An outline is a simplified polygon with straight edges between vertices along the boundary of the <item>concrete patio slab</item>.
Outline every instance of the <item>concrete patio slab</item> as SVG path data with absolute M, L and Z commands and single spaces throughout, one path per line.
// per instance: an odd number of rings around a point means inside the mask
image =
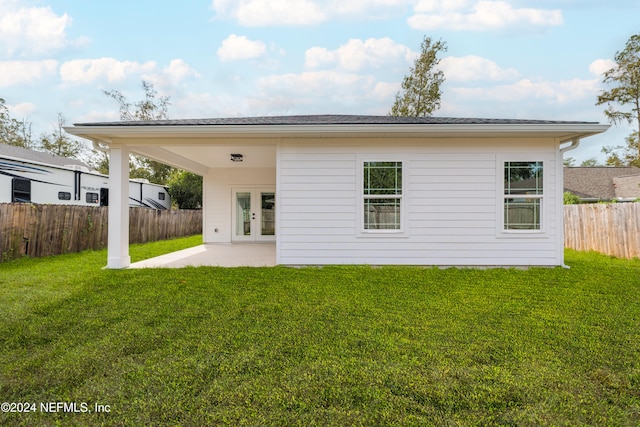
M 190 266 L 212 266 L 231 267 L 250 266 L 255 267 L 276 266 L 276 256 L 275 243 L 238 243 L 236 244 L 205 244 L 141 261 L 132 263 L 129 268 L 178 268 Z

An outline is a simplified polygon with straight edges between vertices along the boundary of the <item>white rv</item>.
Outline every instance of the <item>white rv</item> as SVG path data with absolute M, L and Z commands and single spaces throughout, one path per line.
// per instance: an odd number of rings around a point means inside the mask
M 41 204 L 61 204 L 91 206 L 107 206 L 109 198 L 109 176 L 92 171 L 79 161 L 0 143 L 0 203 L 23 202 Z M 129 194 L 130 206 L 158 209 L 170 209 L 171 203 L 167 188 L 141 179 L 132 179 L 129 183 Z

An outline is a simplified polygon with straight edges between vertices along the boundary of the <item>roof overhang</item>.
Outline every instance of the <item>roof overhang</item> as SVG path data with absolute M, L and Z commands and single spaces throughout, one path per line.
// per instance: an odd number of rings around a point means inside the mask
M 606 131 L 610 126 L 596 123 L 574 123 L 568 122 L 548 124 L 365 124 L 299 125 L 142 125 L 138 126 L 126 125 L 77 125 L 65 127 L 67 133 L 109 145 L 116 140 L 133 140 L 136 144 L 147 145 L 162 144 L 170 140 L 187 140 L 191 143 L 212 144 L 212 140 L 244 138 L 255 139 L 296 138 L 357 137 L 382 138 L 392 137 L 399 138 L 456 138 L 473 136 L 478 137 L 557 137 L 561 143 L 583 138 Z
M 579 139 L 606 131 L 609 126 L 590 122 L 569 122 L 522 120 L 395 117 L 385 116 L 353 116 L 326 115 L 322 116 L 288 116 L 187 120 L 172 120 L 139 122 L 88 123 L 65 127 L 67 133 L 94 141 L 96 148 L 105 149 L 114 144 L 126 145 L 133 152 L 163 163 L 204 175 L 210 168 L 227 167 L 275 167 L 277 142 L 291 138 L 315 140 L 319 138 L 393 138 L 396 143 L 400 139 L 416 138 L 429 139 L 462 138 L 513 138 L 513 143 L 517 144 L 526 138 L 553 138 L 560 144 L 572 141 L 574 146 Z M 243 162 L 232 163 L 229 159 L 231 153 L 243 153 Z

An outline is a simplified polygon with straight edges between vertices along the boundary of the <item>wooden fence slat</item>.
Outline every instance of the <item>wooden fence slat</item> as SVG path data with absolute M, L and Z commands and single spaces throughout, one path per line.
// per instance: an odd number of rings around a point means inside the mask
M 604 254 L 622 258 L 631 258 L 640 257 L 640 203 L 616 203 L 612 204 L 594 204 L 568 205 L 564 206 L 565 247 L 581 251 L 596 251 Z
M 102 249 L 107 246 L 108 232 L 108 208 L 64 205 L 38 205 L 15 203 L 0 204 L 0 262 L 26 255 L 33 257 L 40 257 L 72 252 L 77 252 L 89 249 Z M 142 208 L 130 208 L 130 243 L 141 243 L 202 233 L 202 210 L 159 211 Z
M 36 257 L 47 256 L 90 249 L 102 249 L 107 246 L 108 226 L 108 208 L 56 205 L 0 204 L 0 262 L 26 255 Z M 640 203 L 621 203 L 617 204 L 589 204 L 564 206 L 565 247 L 583 251 L 591 250 L 618 257 L 627 258 L 640 257 Z M 140 208 L 130 208 L 130 243 L 140 243 L 202 233 L 202 210 L 162 211 Z

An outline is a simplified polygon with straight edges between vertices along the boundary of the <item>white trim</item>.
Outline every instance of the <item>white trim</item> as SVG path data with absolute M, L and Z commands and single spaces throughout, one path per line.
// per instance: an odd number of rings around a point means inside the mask
M 262 193 L 273 193 L 276 198 L 277 194 L 275 187 L 271 186 L 232 186 L 231 191 L 231 238 L 232 242 L 276 242 L 277 231 L 274 232 L 274 235 L 262 235 L 261 230 L 262 218 L 261 199 L 260 197 Z M 250 223 L 251 231 L 250 235 L 236 235 L 237 219 L 237 193 L 249 193 L 252 213 L 252 218 Z M 276 200 L 276 216 L 274 226 L 276 231 L 278 226 L 277 222 L 278 218 L 277 209 L 277 197 Z
M 108 224 L 108 257 L 107 268 L 112 269 L 120 269 L 129 267 L 131 261 L 129 253 L 129 147 L 121 145 L 114 145 L 110 147 L 109 160 L 109 179 L 110 197 L 108 211 L 109 215 Z
M 565 236 L 564 225 L 564 168 L 563 159 L 564 153 L 577 147 L 580 141 L 578 140 L 569 147 L 566 147 L 557 151 L 555 155 L 556 177 L 554 181 L 556 186 L 555 188 L 556 194 L 556 206 L 560 206 L 556 211 L 555 221 L 557 225 L 555 234 L 556 244 L 556 264 L 568 268 L 564 262 L 564 240 Z
M 547 223 L 549 204 L 547 200 L 551 184 L 548 171 L 550 157 L 543 155 L 529 155 L 521 154 L 519 155 L 502 155 L 496 156 L 496 238 L 549 238 Z M 540 229 L 534 230 L 516 230 L 512 229 L 506 230 L 504 222 L 504 206 L 505 200 L 510 197 L 504 195 L 504 164 L 507 162 L 541 162 L 543 167 L 543 194 L 527 196 L 530 198 L 540 200 Z
M 282 177 L 281 178 L 282 170 L 282 141 L 280 137 L 276 144 L 276 161 L 275 186 L 276 192 L 275 196 L 276 200 L 276 232 L 275 241 L 276 265 L 281 264 L 281 257 L 280 253 L 281 237 L 278 230 L 282 230 L 282 222 L 280 213 L 281 201 L 281 190 L 280 192 Z
M 409 161 L 406 157 L 389 154 L 377 154 L 373 155 L 356 155 L 356 192 L 355 196 L 356 204 L 356 237 L 382 237 L 386 238 L 399 237 L 408 237 L 408 220 L 409 216 L 407 211 L 409 204 L 409 187 L 408 182 L 410 174 Z M 400 197 L 395 196 L 390 198 L 400 198 L 400 229 L 364 229 L 364 202 L 365 198 L 364 191 L 364 163 L 367 162 L 402 162 L 402 193 Z M 383 195 L 378 198 L 388 198 Z
M 116 138 L 144 138 L 148 140 L 135 143 L 158 145 L 156 138 L 165 139 L 173 137 L 254 137 L 259 138 L 281 136 L 335 136 L 342 135 L 385 136 L 443 136 L 450 137 L 474 135 L 491 136 L 524 136 L 522 135 L 557 137 L 562 142 L 597 134 L 605 131 L 611 126 L 593 123 L 503 124 L 405 124 L 319 124 L 281 125 L 276 124 L 260 125 L 151 125 L 137 126 L 81 125 L 64 127 L 65 131 L 74 135 L 97 140 L 108 145 Z M 199 142 L 204 145 L 211 144 L 210 140 L 204 138 Z

